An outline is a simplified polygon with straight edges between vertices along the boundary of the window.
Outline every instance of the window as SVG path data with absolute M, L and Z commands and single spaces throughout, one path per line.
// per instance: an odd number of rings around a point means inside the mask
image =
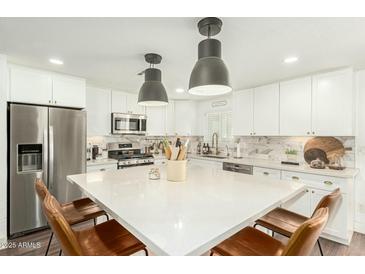
M 207 130 L 205 136 L 204 135 L 205 142 L 211 142 L 212 135 L 216 132 L 218 135 L 219 142 L 228 142 L 232 141 L 233 136 L 232 135 L 232 112 L 228 111 L 230 112 L 214 112 L 208 113 L 206 114 L 207 126 Z

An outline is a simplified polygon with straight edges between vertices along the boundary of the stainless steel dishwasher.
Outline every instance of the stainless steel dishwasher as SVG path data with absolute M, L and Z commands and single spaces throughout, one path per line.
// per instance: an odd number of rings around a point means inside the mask
M 226 162 L 223 162 L 223 170 L 235 172 L 252 175 L 253 173 L 253 167 L 252 165 L 238 164 Z

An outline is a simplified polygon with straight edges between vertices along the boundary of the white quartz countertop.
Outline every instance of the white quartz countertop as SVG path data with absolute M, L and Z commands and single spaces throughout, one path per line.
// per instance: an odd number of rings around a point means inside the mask
M 87 166 L 103 165 L 108 164 L 117 164 L 118 162 L 118 160 L 109 158 L 102 158 L 104 159 L 88 160 L 87 162 Z
M 237 159 L 230 157 L 226 159 L 221 159 L 206 157 L 199 155 L 193 154 L 189 154 L 187 158 L 194 159 L 199 159 L 220 162 L 225 162 L 250 165 L 257 167 L 276 169 L 288 171 L 307 173 L 328 176 L 346 178 L 353 178 L 358 174 L 359 170 L 354 168 L 346 168 L 343 170 L 332 170 L 328 168 L 324 169 L 315 169 L 306 164 L 302 164 L 298 166 L 294 165 L 289 165 L 281 164 L 280 162 L 276 162 L 271 160 L 267 160 L 250 158 L 245 158 Z
M 254 220 L 286 201 L 295 197 L 305 189 L 305 185 L 301 183 L 258 177 L 221 170 L 206 164 L 189 163 L 186 182 L 171 182 L 166 179 L 165 166 L 159 167 L 161 171 L 161 180 L 148 180 L 148 172 L 151 166 L 143 166 L 113 171 L 98 172 L 67 176 L 68 181 L 79 186 L 85 194 L 95 201 L 121 224 L 150 248 L 156 255 L 200 255 L 246 226 L 251 225 Z

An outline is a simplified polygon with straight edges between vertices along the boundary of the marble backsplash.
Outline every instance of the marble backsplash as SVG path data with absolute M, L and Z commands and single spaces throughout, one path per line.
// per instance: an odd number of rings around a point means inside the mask
M 241 156 L 248 157 L 268 159 L 275 161 L 286 161 L 288 156 L 284 153 L 287 149 L 296 150 L 297 154 L 296 161 L 300 163 L 305 163 L 304 156 L 304 147 L 307 141 L 313 137 L 256 137 L 245 136 L 235 138 L 231 147 L 234 156 L 235 150 L 235 144 L 240 143 L 241 152 Z M 355 167 L 355 137 L 335 137 L 342 142 L 345 148 L 345 154 L 342 159 L 343 163 L 347 167 Z
M 236 144 L 240 142 L 240 150 L 241 156 L 260 159 L 266 159 L 274 161 L 286 161 L 288 156 L 284 153 L 288 149 L 293 149 L 297 151 L 296 161 L 300 163 L 304 163 L 304 149 L 305 143 L 313 137 L 274 137 L 242 136 L 240 137 L 236 137 L 230 142 L 219 143 L 219 149 L 222 153 L 226 153 L 228 145 L 230 155 L 233 156 L 236 154 Z M 87 142 L 93 145 L 95 144 L 105 149 L 106 147 L 106 143 L 113 142 L 131 142 L 138 143 L 140 147 L 150 146 L 154 143 L 158 143 L 165 138 L 167 138 L 172 141 L 176 140 L 175 136 L 164 137 L 158 136 L 98 136 L 88 137 Z M 343 164 L 347 167 L 355 167 L 355 137 L 335 137 L 343 143 L 346 152 L 343 158 Z M 205 142 L 202 136 L 191 136 L 189 137 L 181 137 L 181 139 L 184 143 L 188 138 L 190 139 L 188 152 L 192 153 L 196 153 L 198 142 Z M 209 143 L 211 146 L 211 141 Z

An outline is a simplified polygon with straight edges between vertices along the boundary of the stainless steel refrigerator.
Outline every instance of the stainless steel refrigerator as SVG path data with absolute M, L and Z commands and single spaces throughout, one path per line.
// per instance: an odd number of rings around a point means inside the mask
M 8 218 L 8 237 L 13 238 L 46 226 L 47 222 L 43 214 L 40 201 L 35 192 L 34 184 L 36 177 L 42 177 L 50 192 L 62 203 L 81 197 L 80 190 L 66 181 L 66 176 L 71 174 L 84 173 L 86 168 L 86 113 L 79 110 L 18 104 L 8 104 L 8 111 Z

